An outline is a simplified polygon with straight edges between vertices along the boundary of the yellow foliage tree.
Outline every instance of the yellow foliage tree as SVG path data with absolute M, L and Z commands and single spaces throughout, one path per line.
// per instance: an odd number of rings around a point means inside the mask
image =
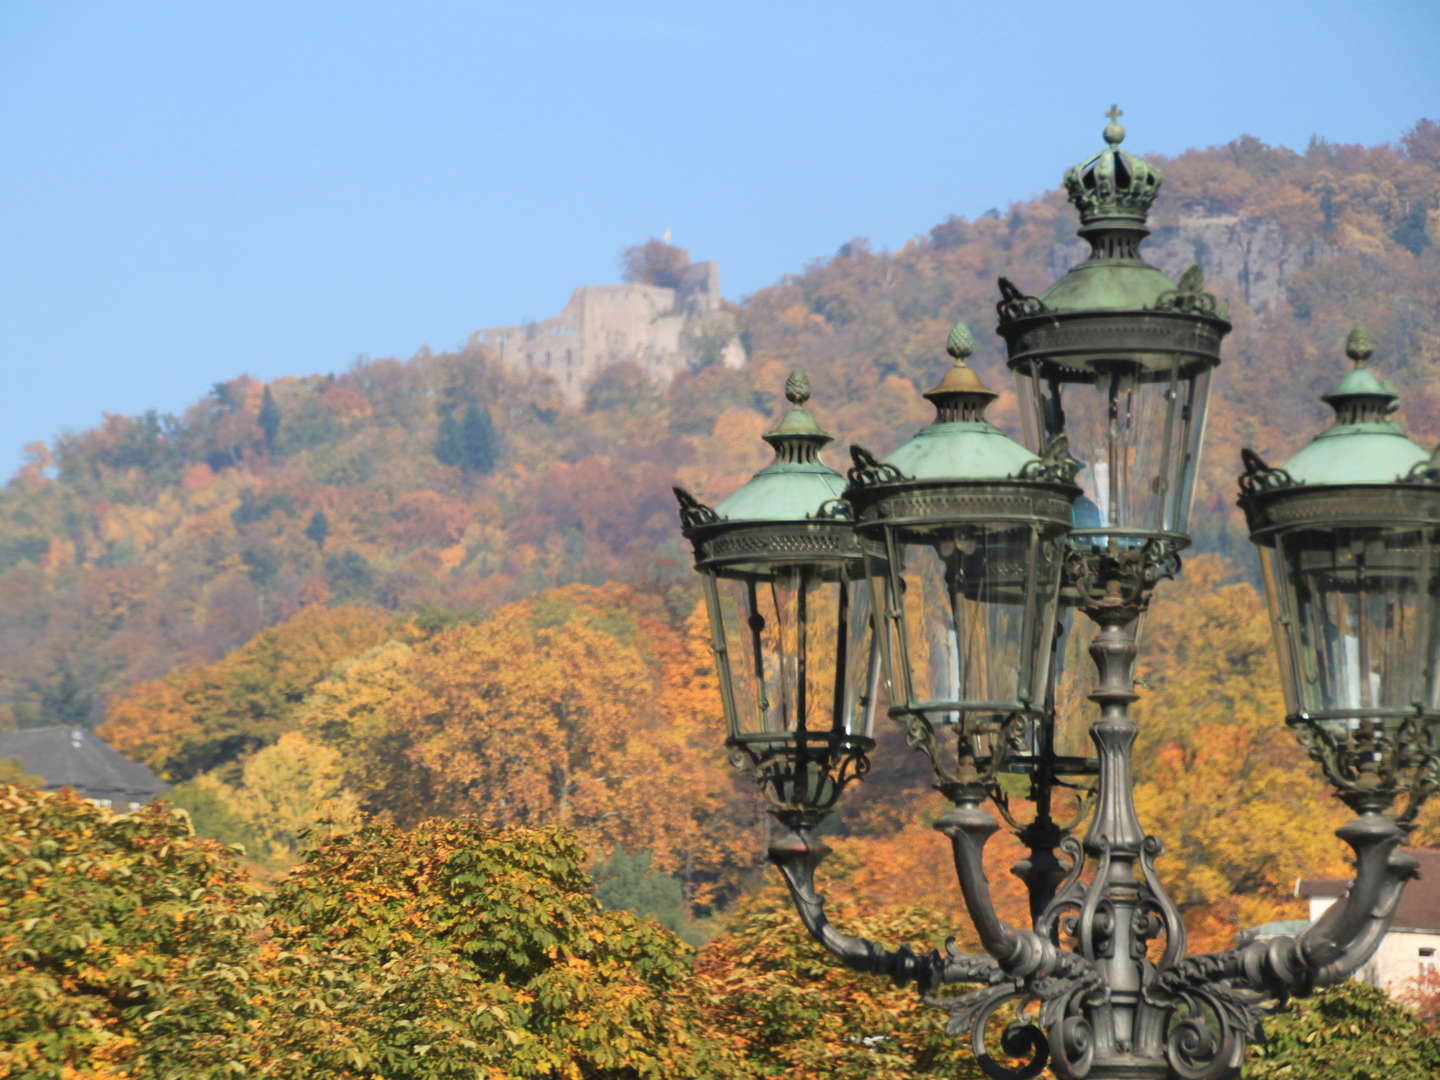
M 482 622 L 458 624 L 409 642 L 393 641 L 351 660 L 317 685 L 295 718 L 307 735 L 340 752 L 345 781 L 368 806 L 406 824 L 431 814 L 477 814 L 501 824 L 557 824 L 575 828 L 597 855 L 619 846 L 650 851 L 657 869 L 683 876 L 696 903 L 708 900 L 718 882 L 751 863 L 760 845 L 752 832 L 752 812 L 714 753 L 713 706 L 705 693 L 710 665 L 670 628 L 656 602 L 623 587 L 568 586 L 501 609 Z
M 291 863 L 307 845 L 305 837 L 326 822 L 335 828 L 346 828 L 359 823 L 359 799 L 344 787 L 340 753 L 336 749 L 310 741 L 298 732 L 286 732 L 273 744 L 258 751 L 245 762 L 238 787 L 227 786 L 210 774 L 198 779 L 201 784 L 212 787 L 234 814 L 249 827 L 265 849 L 254 854 L 273 865 Z

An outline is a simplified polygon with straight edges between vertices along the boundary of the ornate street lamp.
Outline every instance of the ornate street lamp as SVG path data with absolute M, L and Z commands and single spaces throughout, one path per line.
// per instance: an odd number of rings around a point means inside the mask
M 760 718 L 757 740 L 794 775 L 836 778 L 777 786 L 757 769 L 790 832 L 771 848 L 808 930 L 847 965 L 931 987 L 979 981 L 984 988 L 944 1004 L 991 1078 L 1025 1080 L 1048 1069 L 1067 1080 L 1219 1080 L 1235 1076 L 1267 1002 L 1345 978 L 1378 948 L 1414 862 L 1396 849 L 1420 804 L 1440 783 L 1440 451 L 1431 459 L 1391 421 L 1395 391 L 1363 366 L 1371 347 L 1358 331 L 1347 348 L 1357 366 L 1330 396 L 1337 422 L 1279 470 L 1246 451 L 1241 501 L 1263 564 L 1292 727 L 1357 817 L 1338 832 L 1358 857 L 1351 894 L 1304 934 L 1186 958 L 1184 924 L 1154 871 L 1162 842 L 1142 829 L 1133 800 L 1134 676 L 1138 626 L 1158 582 L 1179 572 L 1211 378 L 1228 325 L 1194 267 L 1175 284 L 1139 257 L 1147 211 L 1161 184 L 1159 169 L 1118 149 L 1124 135 L 1112 107 L 1103 150 L 1065 175 L 1092 255 L 1040 296 L 1026 296 L 1002 278 L 999 327 L 1020 392 L 1029 450 L 1003 436 L 982 415 L 993 396 L 963 363 L 973 347 L 963 325 L 950 335 L 955 367 L 929 394 L 938 418 L 883 462 L 856 446 L 844 500 L 851 510 L 788 510 L 783 528 L 821 517 L 852 540 L 815 580 L 870 583 L 873 639 L 857 627 L 854 584 L 816 639 L 866 641 L 880 656 L 887 713 L 933 761 L 938 786 L 956 805 L 935 824 L 950 837 L 962 896 L 987 955 L 896 952 L 841 933 L 827 922 L 812 877 L 824 850 L 810 834 L 844 784 L 833 748 L 814 756 L 796 724 Z M 1097 667 L 1094 763 L 1055 753 L 1054 657 L 1067 610 L 1080 610 L 1099 627 L 1089 650 Z M 736 690 L 727 657 L 737 646 L 715 583 L 725 573 L 708 544 L 721 538 L 719 516 L 682 495 L 682 512 L 707 584 L 732 746 L 744 745 L 735 702 L 768 693 Z M 1012 929 L 994 911 L 981 857 L 999 823 L 980 806 L 990 797 L 1032 850 L 1018 871 L 1030 891 L 1032 928 Z M 1049 818 L 1051 788 L 1094 774 L 1094 811 L 1082 841 Z M 1020 827 L 1007 806 L 1005 771 L 1027 774 L 1035 819 Z M 745 574 L 769 582 L 782 562 L 763 530 Z M 1013 1001 L 1017 1013 L 999 1043 L 1016 1065 L 995 1060 L 985 1038 L 992 1016 Z M 837 684 L 828 749 L 858 720 Z
M 1270 469 L 1254 452 L 1245 450 L 1241 500 L 1259 555 L 1274 627 L 1290 726 L 1345 801 L 1359 815 L 1382 811 L 1403 794 L 1411 799 L 1398 820 L 1407 824 L 1435 784 L 1435 737 L 1440 728 L 1440 599 L 1435 544 L 1440 524 L 1440 471 L 1435 460 L 1405 436 L 1391 417 L 1399 401 L 1394 389 L 1365 366 L 1374 349 L 1367 335 L 1358 325 L 1346 341 L 1346 353 L 1356 366 L 1324 400 L 1335 408 L 1336 422 L 1280 468 Z
M 1091 255 L 1038 297 L 1026 295 L 1002 277 L 998 332 L 1005 338 L 1022 405 L 1021 416 L 1027 440 L 1036 450 L 1063 432 L 1082 467 L 1078 477 L 1086 495 L 1076 518 L 1075 537 L 1120 553 L 1147 548 L 1168 555 L 1188 544 L 1186 529 L 1208 400 L 1211 373 L 1220 360 L 1220 340 L 1231 327 L 1204 286 L 1199 266 L 1192 266 L 1177 285 L 1141 258 L 1138 247 L 1147 234 L 1146 215 L 1162 184 L 1160 169 L 1118 148 L 1125 135 L 1113 106 L 1104 135 L 1107 147 L 1067 172 L 1063 182 L 1082 219 L 1079 234 L 1091 244 Z
M 975 344 L 963 322 L 952 330 L 946 347 L 955 365 L 926 396 L 936 408 L 936 419 L 882 462 L 855 446 L 846 497 L 855 510 L 856 532 L 872 543 L 869 569 L 890 717 L 902 725 L 911 746 L 925 751 L 934 768 L 937 787 L 963 808 L 990 798 L 1008 815 L 1009 795 L 999 780 L 1001 773 L 1026 775 L 1037 812 L 1027 825 L 1009 818 L 1032 853 L 1015 871 L 1031 885 L 1032 902 L 1038 912 L 1062 874 L 1053 853 L 1064 833 L 1050 815 L 1053 790 L 1064 777 L 1084 777 L 1094 766 L 1087 759 L 1061 758 L 1054 753 L 1052 680 L 1057 639 L 1061 571 L 1079 489 L 1072 483 L 1078 463 L 1068 455 L 1064 435 L 1055 437 L 1039 457 L 995 428 L 983 415 L 995 396 L 966 364 Z
M 677 487 L 684 533 L 693 545 L 697 569 L 703 577 L 732 763 L 751 770 L 779 819 L 790 829 L 811 827 L 830 810 L 848 782 L 868 770 L 877 669 L 862 545 L 851 526 L 849 507 L 840 499 L 844 478 L 820 460 L 818 451 L 831 440 L 804 406 L 811 393 L 807 376 L 795 371 L 784 388 L 792 407 L 775 429 L 763 437 L 776 452 L 772 462 L 712 509 Z

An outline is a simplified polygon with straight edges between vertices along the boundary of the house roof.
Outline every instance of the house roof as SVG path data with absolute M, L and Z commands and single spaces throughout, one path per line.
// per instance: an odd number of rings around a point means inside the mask
M 1414 848 L 1405 850 L 1419 862 L 1419 878 L 1410 882 L 1404 889 L 1391 926 L 1392 931 L 1412 930 L 1426 932 L 1440 932 L 1440 848 Z M 1295 895 L 1301 899 L 1320 898 L 1340 898 L 1348 892 L 1351 880 L 1338 878 L 1303 878 L 1296 881 Z
M 0 758 L 18 758 L 27 771 L 44 779 L 43 790 L 52 791 L 68 786 L 85 798 L 110 801 L 116 804 L 150 802 L 168 788 L 148 767 L 126 758 L 88 730 L 81 727 L 55 725 L 14 731 L 0 731 Z

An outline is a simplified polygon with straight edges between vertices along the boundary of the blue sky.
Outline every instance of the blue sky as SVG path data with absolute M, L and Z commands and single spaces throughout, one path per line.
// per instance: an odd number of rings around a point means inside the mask
M 690 6 L 668 3 L 268 2 L 7 0 L 0 8 L 0 253 L 0 477 L 18 465 L 23 444 L 97 423 L 102 412 L 179 411 L 223 378 L 342 371 L 359 355 L 408 357 L 420 347 L 454 348 L 474 329 L 555 314 L 576 285 L 617 280 L 619 249 L 668 229 L 693 257 L 719 260 L 725 294 L 736 300 L 859 235 L 892 249 L 953 213 L 973 216 L 1055 186 L 1064 167 L 1098 147 L 1105 107 L 1121 104 L 1132 151 L 1170 154 L 1247 135 L 1301 149 L 1315 132 L 1333 142 L 1392 143 L 1421 117 L 1440 118 L 1440 4 L 1415 2 L 1134 4 L 791 1 Z

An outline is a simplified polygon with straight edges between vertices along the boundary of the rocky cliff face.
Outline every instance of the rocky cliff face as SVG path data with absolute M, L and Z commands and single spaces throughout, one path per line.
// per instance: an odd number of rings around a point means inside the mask
M 1287 239 L 1278 223 L 1265 219 L 1248 219 L 1235 216 L 1196 216 L 1182 216 L 1177 224 L 1156 227 L 1141 249 L 1145 259 L 1176 280 L 1191 264 L 1200 263 L 1209 289 L 1222 299 L 1244 304 L 1257 313 L 1272 308 L 1283 298 L 1286 280 L 1295 272 L 1333 251 L 1317 239 L 1298 242 Z M 1055 280 L 1088 255 L 1088 245 L 1078 239 L 1053 247 L 1049 269 Z

